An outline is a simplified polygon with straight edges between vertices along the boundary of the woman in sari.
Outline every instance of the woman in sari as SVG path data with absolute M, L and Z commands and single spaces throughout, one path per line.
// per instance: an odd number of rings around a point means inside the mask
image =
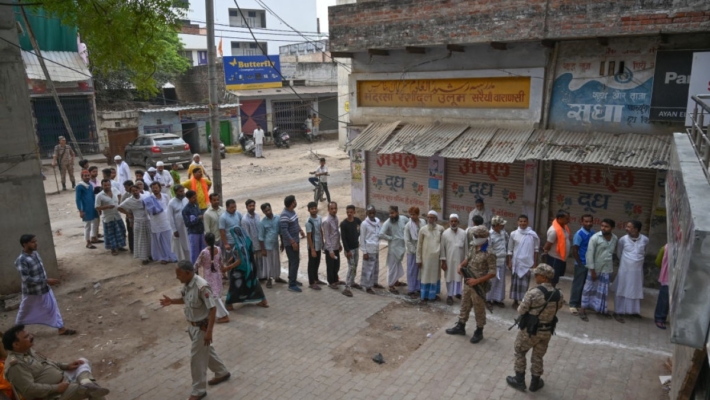
M 229 287 L 226 299 L 227 309 L 232 309 L 232 304 L 237 303 L 256 303 L 257 306 L 268 307 L 268 303 L 257 277 L 257 271 L 254 269 L 255 263 L 251 239 L 246 235 L 240 227 L 233 227 L 228 231 L 234 242 L 228 262 L 227 270 L 229 281 Z

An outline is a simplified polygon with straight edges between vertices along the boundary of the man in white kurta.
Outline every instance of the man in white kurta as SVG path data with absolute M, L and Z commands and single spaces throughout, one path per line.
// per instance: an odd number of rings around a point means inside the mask
M 441 251 L 440 255 L 441 263 L 441 267 L 445 272 L 445 279 L 447 287 L 447 305 L 453 305 L 453 295 L 460 299 L 462 292 L 462 276 L 457 273 L 458 267 L 465 258 L 468 253 L 468 247 L 466 230 L 459 227 L 459 218 L 457 214 L 451 214 L 449 220 L 450 227 L 443 232 L 441 239 Z
M 113 158 L 116 164 L 117 174 L 116 181 L 120 184 L 123 189 L 124 182 L 131 180 L 131 176 L 130 169 L 127 163 L 122 160 L 121 156 L 117 155 Z M 122 190 L 120 194 L 125 193 L 125 190 Z
M 473 216 L 479 216 L 483 219 L 483 223 L 489 230 L 491 227 L 491 223 L 492 215 L 491 211 L 485 208 L 484 201 L 479 198 L 475 200 L 475 208 L 469 213 L 468 220 L 468 228 L 471 228 L 476 225 L 473 222 Z
M 188 233 L 182 215 L 183 208 L 188 204 L 188 200 L 185 197 L 185 188 L 181 185 L 174 185 L 173 189 L 175 192 L 175 198 L 171 199 L 168 205 L 168 214 L 171 220 L 169 220 L 172 232 L 172 241 L 171 246 L 172 250 L 176 255 L 179 260 L 189 260 L 190 258 L 188 238 Z
M 517 308 L 520 300 L 522 301 L 528 289 L 531 275 L 530 270 L 535 264 L 538 258 L 540 244 L 540 240 L 537 234 L 528 226 L 529 222 L 527 215 L 520 215 L 518 218 L 518 229 L 512 232 L 509 240 L 507 261 L 509 270 L 512 272 L 510 298 L 514 300 L 513 308 Z
M 402 264 L 406 249 L 404 234 L 406 224 L 408 220 L 405 216 L 400 216 L 397 206 L 390 206 L 389 214 L 390 218 L 385 221 L 380 230 L 379 238 L 388 241 L 388 254 L 387 258 L 388 276 L 388 284 L 390 293 L 399 294 L 396 286 L 405 286 L 399 280 L 404 274 L 404 270 Z
M 380 221 L 376 216 L 376 209 L 371 204 L 366 211 L 367 218 L 361 223 L 360 228 L 359 246 L 363 254 L 362 270 L 361 275 L 361 286 L 365 289 L 367 293 L 374 294 L 373 287 L 378 286 L 379 270 L 379 243 Z
M 626 228 L 627 235 L 623 236 L 618 242 L 617 249 L 617 254 L 620 260 L 620 264 L 618 273 L 611 289 L 615 291 L 615 313 L 621 315 L 629 315 L 640 316 L 640 302 L 643 297 L 643 266 L 645 258 L 646 249 L 649 242 L 648 237 L 639 233 L 642 226 L 640 221 L 632 221 L 627 223 Z
M 159 203 L 162 210 L 157 214 L 148 213 L 150 222 L 151 236 L 151 258 L 155 261 L 160 261 L 161 265 L 170 262 L 178 262 L 177 258 L 171 249 L 171 242 L 172 232 L 168 207 L 170 199 L 169 196 L 162 193 L 160 183 L 154 182 L 151 188 L 153 198 Z
M 419 230 L 419 235 L 417 245 L 416 261 L 419 268 L 419 274 L 421 281 L 421 292 L 420 299 L 424 302 L 431 300 L 434 301 L 439 301 L 441 271 L 440 266 L 441 242 L 441 236 L 443 232 L 443 228 L 436 223 L 438 219 L 438 213 L 432 209 L 427 215 L 427 225 Z
M 169 171 L 165 170 L 163 161 L 158 161 L 156 164 L 157 173 L 156 174 L 156 179 L 161 185 L 161 192 L 170 196 L 171 190 L 175 182 L 173 180 L 172 176 Z

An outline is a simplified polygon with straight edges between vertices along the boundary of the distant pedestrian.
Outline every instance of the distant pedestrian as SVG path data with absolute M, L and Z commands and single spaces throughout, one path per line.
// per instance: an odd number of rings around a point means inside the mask
M 84 170 L 88 170 L 89 166 L 89 160 L 85 159 L 83 159 L 78 162 L 78 163 L 80 167 L 80 172 Z
M 458 273 L 462 275 L 465 283 L 458 322 L 454 327 L 446 330 L 447 335 L 466 335 L 465 326 L 469 318 L 471 309 L 473 309 L 477 327 L 469 342 L 475 344 L 483 340 L 483 330 L 486 323 L 486 294 L 490 289 L 490 280 L 496 276 L 496 255 L 487 252 L 487 247 L 489 231 L 483 224 L 469 230 L 467 235 L 470 239 L 467 257 L 459 264 L 450 264 L 450 268 L 456 268 Z
M 110 183 L 112 187 L 112 192 L 114 192 L 119 196 L 119 202 L 121 197 L 123 185 L 114 180 L 116 173 L 115 168 L 106 168 L 102 170 L 102 180 L 99 186 L 103 191 L 103 179 L 109 179 Z
M 117 172 L 117 182 L 122 185 L 125 185 L 125 182 L 131 180 L 130 168 L 126 162 L 122 160 L 121 156 L 117 155 L 113 158 L 116 164 Z M 130 191 L 129 194 L 130 196 Z
M 314 171 L 310 173 L 316 176 L 308 179 L 309 181 L 315 188 L 314 190 L 317 190 L 319 183 L 323 188 L 323 190 L 326 195 L 327 202 L 330 203 L 331 201 L 330 193 L 329 193 L 327 177 L 329 176 L 328 167 L 324 164 L 326 164 L 325 158 L 320 158 L 319 162 L 320 164 L 318 168 Z
M 209 196 L 210 207 L 204 212 L 203 222 L 204 224 L 205 234 L 211 233 L 215 236 L 216 244 L 222 251 L 223 255 L 224 248 L 224 244 L 221 240 L 220 231 L 220 227 L 219 225 L 221 216 L 225 211 L 220 205 L 220 195 L 216 193 L 211 193 Z
M 76 184 L 74 176 L 74 170 L 75 154 L 72 148 L 68 146 L 64 136 L 59 136 L 59 143 L 54 148 L 52 164 L 53 167 L 58 166 L 60 171 L 61 181 L 63 190 L 66 190 L 66 175 L 68 174 L 73 188 L 75 188 Z
M 546 242 L 543 248 L 543 255 L 547 255 L 547 264 L 553 267 L 555 271 L 555 276 L 551 282 L 553 286 L 557 285 L 561 276 L 565 276 L 567 259 L 570 254 L 571 244 L 570 231 L 568 225 L 570 217 L 570 213 L 564 210 L 558 210 L 556 216 L 546 234 Z
M 130 251 L 132 254 L 134 251 L 133 222 L 132 217 L 131 219 L 129 215 L 126 215 L 125 224 L 126 229 L 127 233 L 127 239 Z M 119 200 L 118 205 L 120 205 L 122 200 L 132 196 L 131 191 L 131 187 L 134 186 L 134 182 L 132 180 L 128 180 L 123 183 L 123 189 L 120 201 Z
M 242 215 L 237 209 L 236 201 L 233 199 L 228 199 L 225 203 L 226 211 L 220 216 L 219 225 L 220 241 L 225 249 L 225 254 L 231 251 L 232 242 L 233 238 L 227 234 L 232 227 L 241 227 Z
M 59 335 L 75 335 L 76 331 L 65 327 L 56 299 L 50 287 L 60 284 L 59 279 L 48 278 L 41 258 L 37 250 L 37 237 L 32 234 L 23 234 L 19 240 L 23 250 L 15 262 L 15 266 L 20 274 L 22 282 L 22 298 L 14 325 L 24 325 L 39 324 L 48 326 L 58 329 Z
M 299 240 L 306 235 L 299 225 L 298 217 L 295 211 L 297 203 L 294 195 L 285 196 L 284 203 L 285 208 L 280 215 L 280 228 L 282 243 L 285 248 L 288 260 L 289 270 L 289 290 L 295 292 L 301 292 L 300 288 L 301 284 L 297 281 L 300 258 L 299 249 Z
M 416 258 L 418 266 L 420 270 L 421 284 L 421 293 L 420 298 L 422 302 L 433 301 L 440 301 L 439 294 L 441 290 L 441 271 L 440 266 L 441 236 L 443 232 L 443 228 L 437 224 L 438 214 L 435 210 L 430 210 L 427 215 L 427 225 L 419 230 Z
M 408 211 L 410 217 L 405 227 L 404 233 L 407 253 L 407 276 L 408 296 L 413 299 L 419 298 L 421 287 L 421 282 L 419 274 L 419 268 L 416 261 L 416 251 L 417 247 L 419 230 L 426 225 L 426 221 L 420 218 L 420 212 L 419 207 L 411 206 Z
M 618 238 L 612 232 L 615 226 L 615 221 L 609 219 L 605 219 L 601 221 L 600 231 L 596 233 L 589 239 L 585 256 L 585 266 L 588 272 L 583 289 L 579 311 L 580 318 L 584 321 L 589 321 L 585 310 L 589 309 L 594 310 L 597 314 L 611 318 L 608 312 L 608 301 L 610 277 L 613 270 L 613 256 L 617 248 Z M 618 317 L 619 322 L 624 321 Z
M 313 136 L 315 137 L 319 136 L 320 130 L 319 131 L 320 124 L 322 120 L 317 114 L 313 114 L 312 117 L 312 128 Z
M 213 292 L 217 310 L 216 315 L 216 323 L 225 323 L 229 322 L 229 313 L 225 307 L 224 303 L 221 298 L 223 285 L 222 280 L 222 274 L 225 269 L 220 248 L 216 246 L 216 239 L 213 233 L 207 232 L 205 236 L 206 247 L 199 254 L 194 266 L 196 273 L 200 274 L 210 285 Z
M 319 284 L 326 284 L 319 279 L 318 273 L 321 260 L 321 253 L 323 249 L 323 237 L 321 227 L 322 223 L 322 219 L 318 213 L 318 203 L 314 202 L 309 202 L 307 208 L 310 215 L 305 225 L 305 228 L 308 246 L 308 270 L 309 288 L 316 290 L 321 290 Z
M 194 170 L 192 176 L 189 180 L 182 183 L 182 186 L 186 188 L 189 191 L 194 191 L 196 194 L 199 207 L 202 212 L 206 211 L 209 204 L 208 200 L 209 198 L 209 190 L 212 184 L 211 181 L 203 177 L 203 170 L 198 168 Z
M 183 260 L 178 263 L 176 270 L 176 277 L 184 285 L 179 298 L 170 298 L 164 295 L 160 302 L 163 307 L 175 304 L 184 304 L 184 311 L 189 325 L 188 334 L 191 340 L 191 353 L 190 365 L 192 380 L 192 392 L 189 400 L 199 400 L 205 397 L 207 384 L 216 385 L 229 379 L 231 375 L 227 368 L 217 354 L 212 344 L 213 340 L 213 329 L 216 317 L 216 306 L 214 293 L 206 280 L 195 274 L 194 263 Z M 215 373 L 215 377 L 207 382 L 207 368 Z
M 405 216 L 400 216 L 398 207 L 394 205 L 389 207 L 389 217 L 383 224 L 380 230 L 379 239 L 387 240 L 388 244 L 387 252 L 388 288 L 391 293 L 395 294 L 399 294 L 397 287 L 406 285 L 398 280 L 405 275 L 402 263 L 406 250 L 406 245 L 404 237 L 405 227 L 408 220 Z
M 171 194 L 171 189 L 174 184 L 181 182 L 178 180 L 174 182 L 171 172 L 165 170 L 164 162 L 158 161 L 156 164 L 156 177 L 157 181 L 161 184 L 161 192 L 168 196 L 175 196 Z
M 186 197 L 188 200 L 188 204 L 183 208 L 182 215 L 188 234 L 190 258 L 191 263 L 194 264 L 199 254 L 205 246 L 204 237 L 204 233 L 203 214 L 199 207 L 196 191 L 191 190 L 186 191 Z
M 463 229 L 459 227 L 459 218 L 457 214 L 451 214 L 449 218 L 450 227 L 445 230 L 442 234 L 440 260 L 441 258 L 441 267 L 444 272 L 445 280 L 447 287 L 447 305 L 453 305 L 453 299 L 454 295 L 458 299 L 462 299 L 462 277 L 458 272 L 458 265 L 467 258 L 469 243 L 467 239 L 467 232 Z
M 511 233 L 508 246 L 508 258 L 507 256 L 508 269 L 512 272 L 510 292 L 510 298 L 514 301 L 512 307 L 517 309 L 529 287 L 531 270 L 536 264 L 538 257 L 540 245 L 540 240 L 537 234 L 528 226 L 529 222 L 527 215 L 520 215 L 518 218 L 518 229 Z
M 139 169 L 134 171 L 135 179 L 136 184 L 139 180 L 140 181 L 145 183 L 145 172 L 142 170 Z
M 157 174 L 157 170 L 156 168 L 151 166 L 147 170 L 147 175 L 144 175 L 143 179 L 146 185 L 146 189 L 149 190 L 153 182 L 157 180 L 159 183 L 159 177 Z
M 268 279 L 268 275 L 263 265 L 263 259 L 261 256 L 261 247 L 259 241 L 258 227 L 260 220 L 260 216 L 255 212 L 256 204 L 254 200 L 248 198 L 245 202 L 247 212 L 242 217 L 240 225 L 243 231 L 251 240 L 253 250 L 255 255 L 254 266 L 257 277 L 260 281 L 265 281 Z
M 348 265 L 348 270 L 346 278 L 346 286 L 342 293 L 348 297 L 352 297 L 351 288 L 359 289 L 363 288 L 359 284 L 355 283 L 359 258 L 359 240 L 361 220 L 355 216 L 356 209 L 354 205 L 347 205 L 346 212 L 347 217 L 340 224 L 340 230 L 343 247 L 343 251 L 346 257 Z
M 643 267 L 645 259 L 646 251 L 649 241 L 648 237 L 640 233 L 642 226 L 641 222 L 637 221 L 631 221 L 626 224 L 626 235 L 619 239 L 617 247 L 617 251 L 620 261 L 619 270 L 615 279 L 612 285 L 612 289 L 615 293 L 615 314 L 620 315 L 628 315 L 640 318 L 640 302 L 643 298 L 643 286 L 644 274 Z
M 527 314 L 537 317 L 537 332 L 532 335 L 528 329 L 522 329 L 518 331 L 514 345 L 515 359 L 514 366 L 515 376 L 508 376 L 506 380 L 511 387 L 525 391 L 526 355 L 532 348 L 531 363 L 531 381 L 528 389 L 532 392 L 536 392 L 544 386 L 544 381 L 540 378 L 544 372 L 543 365 L 543 358 L 547 351 L 550 340 L 556 326 L 556 313 L 564 304 L 564 298 L 561 292 L 552 286 L 551 281 L 555 275 L 554 269 L 546 264 L 539 264 L 534 270 L 536 282 L 538 286 L 529 290 L 517 310 L 519 315 L 523 316 Z
M 202 162 L 201 164 L 201 158 L 199 154 L 195 153 L 192 158 L 194 159 L 188 168 L 188 179 L 191 179 L 195 170 L 198 169 L 202 170 L 202 175 L 208 179 L 210 179 L 210 178 L 204 166 Z
M 151 230 L 146 207 L 141 196 L 141 191 L 138 185 L 131 186 L 131 195 L 122 201 L 118 209 L 121 212 L 129 216 L 132 221 L 133 226 L 134 244 L 134 258 L 141 260 L 144 265 L 150 263 L 151 247 L 150 239 L 151 237 Z
M 162 188 L 159 182 L 154 181 L 151 186 L 152 196 L 148 199 L 144 200 L 144 204 L 151 205 L 153 207 L 147 207 L 148 215 L 150 223 L 151 237 L 150 241 L 151 245 L 151 257 L 153 261 L 158 261 L 162 264 L 173 263 L 178 261 L 177 257 L 171 248 L 171 239 L 173 236 L 173 231 L 171 227 L 170 220 L 171 216 L 169 210 L 169 196 L 161 192 Z
M 371 294 L 375 294 L 373 288 L 377 287 L 382 288 L 378 283 L 379 277 L 379 235 L 381 227 L 379 218 L 376 217 L 376 210 L 374 206 L 370 205 L 366 210 L 367 219 L 360 225 L 360 247 L 363 253 L 363 257 L 361 277 L 361 285 L 366 292 Z
M 255 158 L 264 158 L 263 154 L 264 132 L 260 125 L 257 124 L 257 128 L 253 132 L 253 137 L 255 145 Z
M 80 217 L 84 223 L 84 233 L 85 247 L 88 249 L 97 249 L 93 244 L 94 241 L 99 242 L 97 237 L 92 236 L 94 224 L 99 215 L 95 208 L 95 196 L 90 181 L 90 172 L 84 169 L 81 173 L 81 179 L 75 192 L 76 204 Z
M 122 220 L 118 209 L 120 204 L 118 193 L 113 189 L 111 181 L 107 179 L 102 180 L 103 191 L 96 195 L 95 204 L 96 210 L 101 212 L 102 221 L 105 235 L 104 244 L 105 249 L 111 250 L 112 255 L 116 256 L 119 251 L 126 251 L 126 228 Z
M 340 252 L 342 251 L 341 238 L 339 228 L 339 221 L 337 216 L 338 206 L 335 202 L 328 203 L 328 214 L 322 222 L 322 232 L 324 243 L 324 256 L 326 260 L 327 281 L 331 289 L 339 289 L 338 285 L 345 284 L 345 282 L 340 281 L 339 277 L 340 261 Z
M 490 210 L 486 209 L 483 199 L 477 198 L 475 201 L 475 208 L 469 213 L 468 218 L 468 229 L 478 225 L 473 222 L 474 216 L 480 216 L 483 220 L 483 224 L 489 229 L 491 228 L 491 224 L 492 214 Z
M 172 231 L 172 237 L 171 246 L 172 252 L 176 255 L 178 260 L 190 259 L 190 255 L 187 229 L 182 215 L 182 211 L 189 202 L 185 196 L 185 189 L 181 185 L 175 184 L 172 189 L 175 193 L 175 197 L 171 199 L 168 205 L 168 214 L 170 217 L 170 223 Z
M 669 267 L 668 254 L 669 252 L 668 245 L 664 245 L 658 253 L 655 263 L 660 269 L 659 279 L 660 287 L 654 314 L 655 323 L 658 328 L 665 330 L 666 328 L 667 318 L 669 310 L 669 273 L 668 269 Z
M 274 214 L 269 203 L 263 203 L 260 207 L 265 216 L 260 220 L 258 228 L 258 239 L 260 243 L 260 256 L 262 259 L 263 268 L 268 279 L 266 285 L 267 288 L 272 288 L 273 282 L 285 284 L 289 282 L 281 278 L 281 273 L 280 252 L 284 250 L 283 242 L 279 246 L 280 228 L 280 215 Z
M 490 305 L 496 305 L 500 307 L 505 307 L 503 302 L 505 298 L 506 274 L 507 268 L 506 264 L 508 251 L 508 245 L 510 237 L 504 228 L 507 222 L 501 216 L 494 216 L 491 221 L 491 228 L 489 232 L 489 243 L 488 252 L 496 255 L 496 277 L 490 280 L 491 284 L 491 289 L 488 293 L 486 299 Z
M 182 182 L 179 171 L 179 166 L 177 163 L 173 163 L 170 172 L 171 177 L 173 181 L 173 185 L 171 191 L 171 192 L 172 197 L 175 197 L 175 185 L 181 184 L 179 183 Z
M 572 254 L 575 260 L 574 276 L 569 300 L 570 312 L 574 315 L 578 315 L 578 309 L 581 305 L 582 293 L 589 270 L 586 266 L 586 254 L 590 238 L 594 235 L 593 226 L 593 216 L 589 214 L 584 214 L 581 218 L 582 227 L 576 232 L 573 238 Z

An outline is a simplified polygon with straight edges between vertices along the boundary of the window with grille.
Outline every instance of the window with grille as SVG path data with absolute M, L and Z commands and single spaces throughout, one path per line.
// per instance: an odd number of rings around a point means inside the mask
M 247 25 L 252 28 L 266 28 L 266 16 L 264 10 L 247 10 L 241 9 L 242 13 L 241 15 L 238 9 L 229 9 L 229 25 L 235 27 L 247 27 Z

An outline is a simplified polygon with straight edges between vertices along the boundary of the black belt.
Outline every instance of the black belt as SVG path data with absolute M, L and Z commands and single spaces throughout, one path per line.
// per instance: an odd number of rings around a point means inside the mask
M 553 326 L 552 324 L 538 324 L 538 331 L 550 331 L 552 330 Z
M 196 327 L 204 327 L 208 326 L 209 320 L 207 319 L 206 319 L 199 321 L 195 322 L 191 321 L 188 321 L 191 326 Z

